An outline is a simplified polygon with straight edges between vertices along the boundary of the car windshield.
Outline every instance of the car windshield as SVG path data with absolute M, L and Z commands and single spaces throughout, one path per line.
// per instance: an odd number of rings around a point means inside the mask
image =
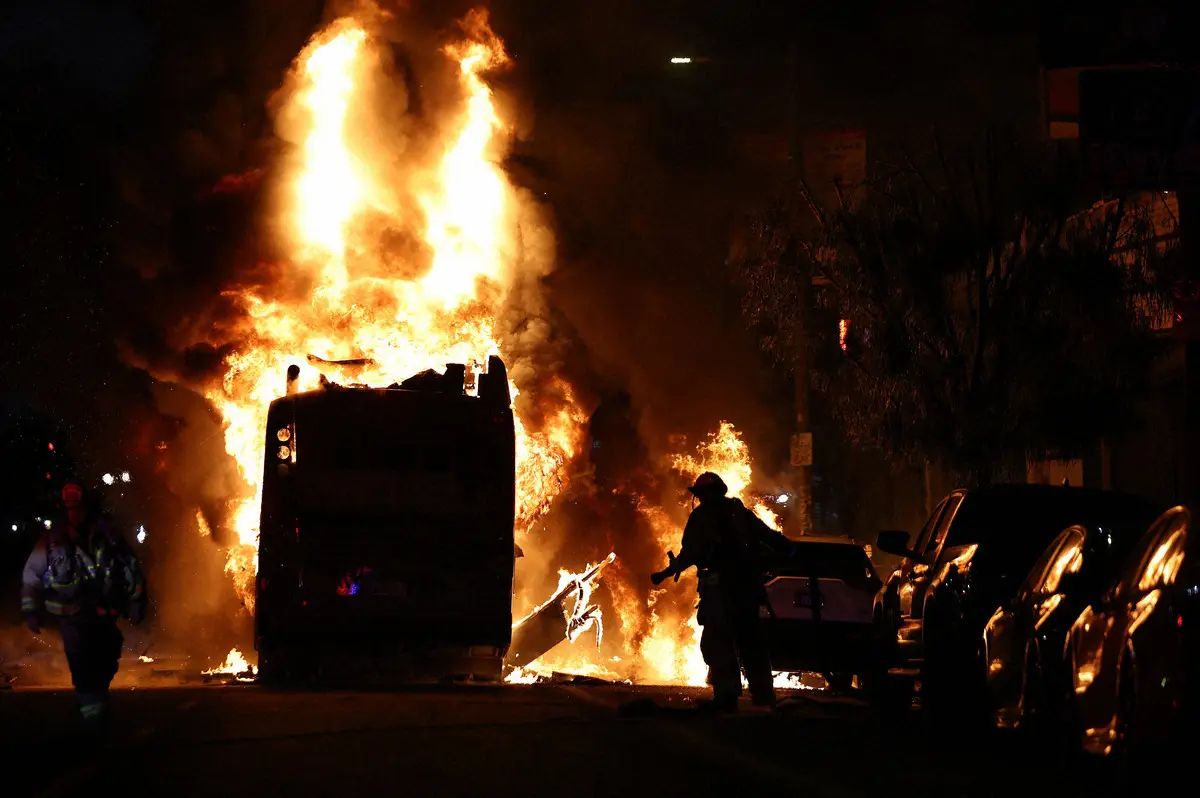
M 1082 584 L 1089 590 L 1102 591 L 1109 587 L 1134 547 L 1145 532 L 1138 532 L 1136 528 L 1130 525 L 1124 528 L 1104 527 L 1093 528 L 1089 531 L 1084 547 L 1084 558 L 1080 574 Z
M 976 544 L 989 551 L 989 556 L 1000 558 L 1026 571 L 1065 528 L 1076 524 L 1102 529 L 1125 542 L 1138 539 L 1162 512 L 1155 504 L 1141 498 L 1119 494 L 1068 488 L 1023 489 L 1019 485 L 1016 489 L 972 492 L 968 494 L 953 521 L 943 549 Z

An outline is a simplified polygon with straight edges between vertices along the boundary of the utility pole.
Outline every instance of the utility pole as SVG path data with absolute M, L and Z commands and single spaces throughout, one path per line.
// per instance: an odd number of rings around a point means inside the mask
M 1196 321 L 1190 317 L 1198 303 L 1193 300 L 1183 302 L 1183 317 L 1184 381 L 1184 402 L 1182 462 L 1177 479 L 1182 488 L 1176 498 L 1178 502 L 1193 505 L 1199 498 L 1197 486 L 1200 477 L 1200 466 L 1195 447 L 1200 438 L 1200 415 L 1198 411 L 1197 396 L 1200 390 L 1200 347 L 1196 339 Z M 1187 180 L 1182 180 L 1186 187 L 1177 192 L 1179 233 L 1186 288 L 1196 285 L 1196 276 L 1200 271 L 1197 266 L 1200 255 L 1200 249 L 1197 245 L 1200 210 L 1200 194 L 1189 185 Z
M 796 423 L 790 447 L 790 464 L 795 469 L 794 504 L 794 522 L 802 535 L 813 532 L 812 469 L 812 435 L 809 410 L 809 351 L 807 316 L 811 307 L 811 263 L 807 257 L 800 257 L 797 264 L 801 311 L 796 330 L 797 342 L 794 365 L 795 417 Z M 794 41 L 789 48 L 787 69 L 788 127 L 788 146 L 789 160 L 788 191 L 796 191 L 797 183 L 803 172 L 802 146 L 800 140 L 798 81 L 798 46 Z

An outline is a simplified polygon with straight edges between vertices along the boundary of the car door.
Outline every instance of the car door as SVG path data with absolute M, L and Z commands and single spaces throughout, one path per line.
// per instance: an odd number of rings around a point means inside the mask
M 1046 549 L 1013 596 L 995 610 L 985 626 L 984 634 L 987 663 L 986 679 L 999 725 L 1008 726 L 1017 722 L 1027 643 L 1031 638 L 1035 618 L 1047 596 L 1046 590 L 1061 554 L 1083 540 L 1082 531 L 1074 527 L 1063 531 Z
M 1130 613 L 1127 645 L 1135 671 L 1127 684 L 1133 684 L 1136 695 L 1135 707 L 1137 716 L 1134 722 L 1142 724 L 1141 729 L 1167 729 L 1176 705 L 1182 697 L 1180 681 L 1185 657 L 1180 630 L 1180 616 L 1173 604 L 1174 587 L 1189 546 L 1190 518 L 1187 511 L 1181 509 L 1169 519 L 1148 555 L 1138 579 Z
M 964 500 L 965 492 L 955 492 L 947 497 L 944 509 L 932 531 L 930 537 L 924 542 L 919 550 L 921 563 L 914 569 L 912 581 L 913 586 L 912 597 L 911 619 L 915 621 L 923 620 L 928 594 L 938 570 L 935 566 L 945 540 L 960 506 Z
M 1153 649 L 1148 645 L 1144 653 L 1146 670 L 1139 674 L 1135 670 L 1135 648 L 1144 640 L 1138 630 L 1152 618 L 1163 594 L 1162 583 L 1164 577 L 1173 578 L 1179 563 L 1173 554 L 1186 540 L 1188 512 L 1179 508 L 1161 517 L 1139 542 L 1127 560 L 1120 579 L 1096 605 L 1086 608 L 1071 628 L 1069 647 L 1084 749 L 1105 754 L 1116 739 L 1118 731 L 1118 713 L 1122 689 L 1136 688 L 1155 669 Z M 1177 533 L 1183 529 L 1182 540 Z
M 910 619 L 912 612 L 913 598 L 916 582 L 928 571 L 928 564 L 920 562 L 919 557 L 908 557 L 900 564 L 897 587 L 899 616 L 901 620 Z M 931 514 L 912 548 L 913 552 L 918 555 L 927 546 L 948 503 L 950 497 L 946 497 L 937 506 Z

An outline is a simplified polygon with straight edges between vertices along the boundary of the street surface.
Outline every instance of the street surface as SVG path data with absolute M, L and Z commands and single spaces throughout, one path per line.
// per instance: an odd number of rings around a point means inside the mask
M 71 738 L 76 721 L 70 692 L 27 688 L 0 692 L 0 748 L 7 757 L 4 794 L 17 796 L 126 795 L 213 796 L 362 796 L 391 795 L 534 796 L 709 795 L 896 796 L 1073 795 L 1066 766 L 1031 759 L 1017 740 L 999 737 L 984 744 L 936 743 L 923 731 L 919 712 L 896 725 L 882 725 L 859 700 L 812 691 L 786 693 L 794 699 L 775 716 L 749 711 L 730 719 L 697 715 L 691 703 L 703 691 L 614 685 L 480 685 L 432 686 L 372 691 L 274 691 L 250 683 L 115 691 L 112 742 L 101 750 Z M 668 712 L 629 718 L 618 708 L 649 697 Z

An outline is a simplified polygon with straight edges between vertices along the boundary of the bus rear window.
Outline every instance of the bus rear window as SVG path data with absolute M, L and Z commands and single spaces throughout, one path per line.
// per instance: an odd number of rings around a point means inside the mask
M 465 474 L 477 470 L 489 451 L 488 436 L 482 434 L 476 419 L 465 415 L 455 418 L 398 415 L 373 417 L 362 415 L 329 419 L 298 419 L 294 442 L 298 467 L 303 470 L 340 471 L 354 470 L 400 472 Z

